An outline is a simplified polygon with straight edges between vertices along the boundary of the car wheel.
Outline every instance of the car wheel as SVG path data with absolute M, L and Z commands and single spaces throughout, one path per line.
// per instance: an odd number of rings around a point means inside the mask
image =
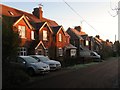
M 36 73 L 35 72 L 33 68 L 29 68 L 28 70 L 28 74 L 31 76 L 32 76 Z

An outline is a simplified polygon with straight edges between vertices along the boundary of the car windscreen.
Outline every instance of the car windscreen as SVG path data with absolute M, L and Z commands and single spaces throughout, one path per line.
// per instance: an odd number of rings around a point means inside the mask
M 42 61 L 48 61 L 49 59 L 50 58 L 44 57 L 37 57 Z
M 37 63 L 38 61 L 31 57 L 24 57 L 25 61 L 28 63 Z

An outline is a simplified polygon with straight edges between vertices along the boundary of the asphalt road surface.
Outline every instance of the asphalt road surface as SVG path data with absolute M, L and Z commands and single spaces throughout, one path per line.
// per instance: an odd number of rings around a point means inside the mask
M 65 70 L 62 71 L 62 70 L 56 72 L 50 73 L 55 74 L 57 75 L 53 75 L 49 76 L 49 74 L 44 77 L 46 78 L 42 79 L 39 79 L 38 75 L 36 78 L 38 79 L 34 80 L 34 82 L 30 83 L 24 85 L 23 88 L 117 88 L 119 87 L 118 80 L 119 82 L 118 76 L 119 78 L 118 73 L 118 58 L 112 57 L 114 58 L 109 58 L 109 59 L 102 62 L 99 62 L 99 64 L 89 65 L 91 66 L 81 68 Z

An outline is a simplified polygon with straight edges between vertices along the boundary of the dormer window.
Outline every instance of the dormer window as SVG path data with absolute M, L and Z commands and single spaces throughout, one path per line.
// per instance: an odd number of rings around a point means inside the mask
M 47 41 L 47 31 L 45 30 L 43 30 L 43 40 Z
M 13 17 L 14 13 L 10 11 L 9 11 L 8 11 L 10 15 L 12 15 Z
M 62 35 L 63 34 L 59 33 L 59 40 L 61 43 L 62 39 Z

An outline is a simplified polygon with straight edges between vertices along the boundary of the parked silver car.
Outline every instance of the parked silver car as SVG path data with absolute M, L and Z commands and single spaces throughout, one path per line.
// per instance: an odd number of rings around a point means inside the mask
M 34 58 L 39 62 L 40 61 L 49 65 L 50 66 L 50 70 L 56 70 L 61 68 L 61 63 L 59 61 L 51 60 L 47 57 L 42 55 L 29 55 Z
M 33 58 L 29 56 L 18 56 L 16 62 L 17 64 L 18 62 L 18 66 L 19 65 L 27 71 L 29 75 L 39 74 L 42 73 L 42 74 L 47 72 L 48 73 L 50 69 L 49 65 L 46 64 L 41 62 L 38 62 Z

